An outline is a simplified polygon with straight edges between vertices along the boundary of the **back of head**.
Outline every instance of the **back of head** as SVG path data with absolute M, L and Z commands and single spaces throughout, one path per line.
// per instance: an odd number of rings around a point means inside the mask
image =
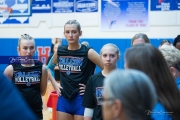
M 165 45 L 163 44 L 170 45 L 171 45 L 171 42 L 169 40 L 165 39 L 161 41 L 160 46 Z
M 180 35 L 179 35 L 174 39 L 173 46 L 177 47 L 176 46 L 176 45 L 179 41 L 180 43 Z
M 180 51 L 176 48 L 173 46 L 164 45 L 160 48 L 159 49 L 160 51 L 163 55 L 167 63 L 169 68 L 176 65 L 176 64 L 180 63 Z M 180 65 L 178 69 L 180 70 Z
M 142 38 L 145 42 L 146 43 L 150 43 L 150 41 L 147 35 L 143 33 L 139 33 L 137 34 L 132 38 L 131 45 L 133 45 L 134 40 L 140 38 Z
M 165 60 L 163 56 L 159 50 L 153 46 L 149 44 L 140 44 L 142 45 L 137 45 L 130 48 L 126 51 L 125 60 L 128 68 L 140 70 L 147 74 L 151 79 L 156 89 L 156 90 L 158 97 L 159 102 L 165 107 L 167 111 L 173 111 L 173 117 L 174 119 L 178 117 L 177 114 L 180 113 L 180 102 L 179 104 L 180 97 L 178 89 L 176 85 L 173 77 L 170 72 Z
M 144 111 L 148 110 L 152 110 L 154 106 L 157 101 L 157 98 L 154 86 L 149 77 L 142 72 L 135 70 L 123 70 L 125 71 L 119 70 L 115 70 L 108 75 L 104 82 L 104 90 L 105 90 L 108 97 L 118 99 L 121 101 L 123 108 L 122 108 L 126 115 L 131 119 L 145 120 L 149 119 L 150 116 Z
M 125 57 L 125 61 L 128 67 L 129 68 L 136 69 L 140 70 L 144 72 L 155 82 L 157 77 L 161 75 L 158 75 L 164 73 L 165 70 L 166 74 L 170 74 L 169 70 L 165 61 L 162 55 L 158 49 L 153 46 L 149 44 L 138 44 L 126 50 Z

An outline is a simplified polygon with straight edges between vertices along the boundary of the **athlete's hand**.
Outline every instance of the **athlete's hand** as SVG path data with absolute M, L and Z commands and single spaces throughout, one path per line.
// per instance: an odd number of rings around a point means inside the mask
M 57 42 L 56 38 L 52 38 L 52 43 L 54 46 Z
M 80 95 L 84 95 L 85 90 L 86 86 L 86 85 L 80 83 L 79 86 L 80 86 L 79 90 L 80 89 L 79 93 L 80 91 Z
M 58 96 L 61 96 L 61 89 L 63 89 L 62 86 L 61 87 L 59 83 L 57 83 L 55 87 L 55 89 L 57 93 Z

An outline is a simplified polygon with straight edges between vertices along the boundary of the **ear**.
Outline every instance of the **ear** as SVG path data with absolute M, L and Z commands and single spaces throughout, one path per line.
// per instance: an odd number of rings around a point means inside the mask
M 17 50 L 19 56 L 20 54 L 20 47 L 17 47 Z
M 80 36 L 82 36 L 82 31 L 80 31 Z
M 120 100 L 116 99 L 115 98 L 112 109 L 113 110 L 112 113 L 114 113 L 113 116 L 114 120 L 115 119 L 119 118 L 122 112 L 122 104 Z
M 170 71 L 174 78 L 175 76 L 176 78 L 176 68 L 172 67 L 170 67 Z
M 35 51 L 36 53 L 37 48 L 36 45 L 34 49 L 35 49 Z M 35 53 L 34 53 L 34 54 L 35 54 Z
M 118 55 L 118 61 L 120 59 L 120 55 Z

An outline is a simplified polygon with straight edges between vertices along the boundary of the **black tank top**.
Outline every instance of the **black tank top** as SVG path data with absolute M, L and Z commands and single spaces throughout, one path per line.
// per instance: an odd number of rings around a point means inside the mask
M 89 78 L 93 73 L 94 75 L 95 66 L 96 66 L 93 62 L 89 60 L 88 56 L 88 52 L 90 48 L 86 47 L 85 45 L 81 45 L 81 48 L 77 50 L 68 50 L 68 46 L 60 46 L 59 45 L 57 54 L 58 56 L 58 64 L 60 71 L 60 81 L 61 85 L 63 88 L 61 91 L 63 96 L 68 100 L 72 99 L 78 94 L 80 86 L 79 87 L 79 83 L 86 84 Z
M 23 97 L 29 106 L 32 110 L 37 116 L 39 119 L 43 119 L 42 112 L 42 100 L 40 90 L 40 86 L 42 71 L 42 64 L 41 62 L 37 62 L 36 61 L 35 66 L 29 67 L 24 67 L 20 64 L 12 64 L 14 71 L 12 81 L 17 87 L 21 93 Z

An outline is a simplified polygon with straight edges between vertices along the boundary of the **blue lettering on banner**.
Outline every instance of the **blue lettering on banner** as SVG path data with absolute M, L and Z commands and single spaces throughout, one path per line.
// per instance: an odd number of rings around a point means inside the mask
M 76 12 L 97 12 L 98 10 L 98 1 L 96 0 L 76 0 L 76 5 L 75 9 L 76 7 Z
M 51 0 L 32 0 L 32 13 L 51 13 Z
M 177 10 L 180 10 L 180 0 L 177 0 Z
M 74 0 L 54 0 L 52 1 L 53 13 L 70 13 L 74 12 Z
M 151 0 L 151 11 L 167 11 L 176 10 L 177 8 L 177 1 L 175 0 Z
M 149 0 L 102 0 L 101 5 L 101 30 L 106 31 L 130 31 L 149 30 Z

